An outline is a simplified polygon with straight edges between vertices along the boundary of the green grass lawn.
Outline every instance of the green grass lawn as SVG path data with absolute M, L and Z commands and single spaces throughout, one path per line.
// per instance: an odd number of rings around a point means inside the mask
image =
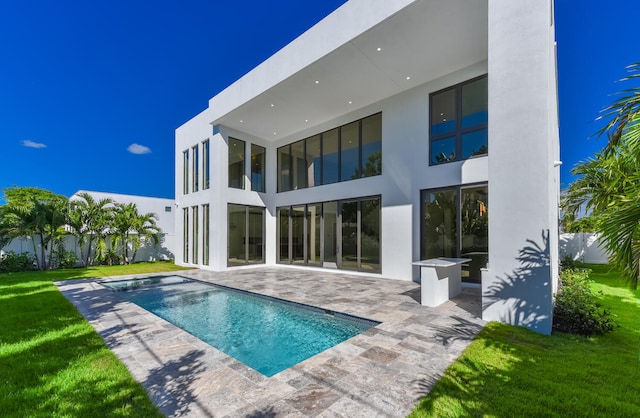
M 117 416 L 158 417 L 162 416 L 148 398 L 142 386 L 134 380 L 126 368 L 106 346 L 104 342 L 72 304 L 59 292 L 52 282 L 60 280 L 176 270 L 182 269 L 171 263 L 160 262 L 156 263 L 141 263 L 128 266 L 98 267 L 79 269 L 4 274 L 0 274 L 0 417 L 98 417 Z
M 588 338 L 558 333 L 548 336 L 540 335 L 522 328 L 491 322 L 477 337 L 458 360 L 448 368 L 444 376 L 415 408 L 410 417 L 492 416 L 535 417 L 547 416 L 570 417 L 640 417 L 640 290 L 634 291 L 606 266 L 590 265 L 595 290 L 604 292 L 600 300 L 616 317 L 619 328 L 605 335 Z

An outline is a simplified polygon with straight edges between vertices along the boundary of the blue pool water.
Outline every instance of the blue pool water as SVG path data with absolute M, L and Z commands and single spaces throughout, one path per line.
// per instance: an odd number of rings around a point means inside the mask
M 119 295 L 181 328 L 205 342 L 263 374 L 269 377 L 356 335 L 378 324 L 377 322 L 316 308 L 187 279 L 179 276 L 168 276 L 145 282 L 141 279 L 107 283 L 102 284 L 119 291 Z

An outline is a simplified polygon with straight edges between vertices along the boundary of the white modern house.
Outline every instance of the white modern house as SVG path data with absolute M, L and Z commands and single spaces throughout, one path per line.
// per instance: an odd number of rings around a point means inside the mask
M 421 272 L 414 262 L 437 257 L 468 258 L 462 269 L 463 281 L 482 288 L 483 319 L 505 321 L 549 334 L 557 279 L 559 158 L 553 1 L 547 0 L 350 0 L 288 45 L 214 97 L 206 109 L 176 130 L 176 263 L 218 271 L 258 265 L 273 265 L 371 275 L 390 279 L 419 281 Z

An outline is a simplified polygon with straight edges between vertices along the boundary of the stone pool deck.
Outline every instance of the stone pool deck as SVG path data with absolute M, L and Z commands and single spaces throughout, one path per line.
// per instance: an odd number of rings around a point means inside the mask
M 479 317 L 481 308 L 480 289 L 464 289 L 461 295 L 435 308 L 420 306 L 420 285 L 411 282 L 289 268 L 259 268 L 217 273 L 199 270 L 178 271 L 169 273 L 285 299 L 380 321 L 380 325 L 288 369 L 268 378 L 136 305 L 125 301 L 91 279 L 60 282 L 55 284 L 86 318 L 137 380 L 143 384 L 151 398 L 166 416 L 175 417 L 402 417 L 407 415 L 419 399 L 426 394 L 448 365 L 454 361 L 485 324 Z M 103 278 L 99 281 L 160 275 L 156 274 Z

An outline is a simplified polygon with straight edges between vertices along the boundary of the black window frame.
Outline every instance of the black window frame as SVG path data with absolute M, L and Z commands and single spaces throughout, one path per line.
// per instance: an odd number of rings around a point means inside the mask
M 462 126 L 462 91 L 464 86 L 475 82 L 484 78 L 488 78 L 487 73 L 435 92 L 431 93 L 429 97 L 429 166 L 435 166 L 475 158 L 488 156 L 488 143 L 487 146 L 487 153 L 483 154 L 474 155 L 464 158 L 462 156 L 462 137 L 466 134 L 488 129 L 488 121 L 483 123 L 464 128 Z M 455 130 L 433 136 L 433 100 L 435 96 L 453 90 L 455 91 L 455 122 L 456 120 Z M 452 160 L 440 162 L 433 162 L 433 143 L 445 139 L 455 137 L 455 156 Z M 488 110 L 488 102 L 487 104 L 487 112 Z

